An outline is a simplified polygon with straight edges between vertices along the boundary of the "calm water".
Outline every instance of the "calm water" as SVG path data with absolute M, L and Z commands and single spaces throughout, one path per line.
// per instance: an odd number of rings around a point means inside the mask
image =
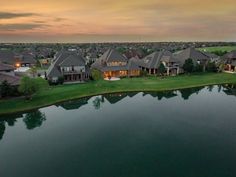
M 113 94 L 89 98 L 48 107 L 32 112 L 4 117 L 0 121 L 0 177 L 73 177 L 152 177 L 156 176 L 165 177 L 236 177 L 236 89 L 229 86 L 211 86 L 170 92 L 148 93 L 133 93 Z

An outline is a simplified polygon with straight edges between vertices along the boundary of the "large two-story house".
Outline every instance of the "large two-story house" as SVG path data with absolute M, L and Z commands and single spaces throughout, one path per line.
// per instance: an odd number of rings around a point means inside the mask
M 124 77 L 128 77 L 139 76 L 140 74 L 140 69 L 138 65 L 137 66 L 133 59 L 128 60 L 127 58 L 115 50 L 113 49 L 109 49 L 99 58 L 92 64 L 91 68 L 99 70 L 103 75 L 104 78 L 117 77 L 117 78 Z
M 223 56 L 223 63 L 225 64 L 224 69 L 224 70 L 230 72 L 234 72 L 235 74 L 236 70 L 236 50 L 235 50 L 233 51 L 232 51 L 228 53 Z
M 51 66 L 49 68 L 46 74 L 47 79 L 53 82 L 58 82 L 59 78 L 63 78 L 64 80 L 64 82 L 82 82 L 88 80 L 90 76 L 89 69 L 86 65 L 85 63 L 85 59 L 82 56 L 75 52 L 63 51 L 62 51 L 57 54 L 55 59 Z
M 174 56 L 170 51 L 165 50 L 163 51 L 157 52 L 153 52 L 153 53 L 147 56 L 140 60 L 137 60 L 137 64 L 140 66 L 143 71 L 147 71 L 148 74 L 158 74 L 160 65 L 162 63 L 166 69 L 166 75 L 175 75 L 179 74 L 180 70 L 178 62 Z
M 187 59 L 192 59 L 194 64 L 196 65 L 198 64 L 203 66 L 203 70 L 205 70 L 205 68 L 208 62 L 211 61 L 211 58 L 203 52 L 197 50 L 191 47 L 192 48 L 188 48 L 179 52 L 175 54 L 175 56 L 180 65 L 181 69 L 182 68 L 184 64 Z

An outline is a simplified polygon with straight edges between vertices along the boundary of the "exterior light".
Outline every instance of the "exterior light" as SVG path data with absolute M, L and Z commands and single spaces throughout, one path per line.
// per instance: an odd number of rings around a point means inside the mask
M 16 63 L 16 67 L 20 67 L 20 63 Z

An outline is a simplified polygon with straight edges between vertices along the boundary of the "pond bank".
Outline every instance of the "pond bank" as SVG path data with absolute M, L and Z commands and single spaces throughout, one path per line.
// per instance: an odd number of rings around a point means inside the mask
M 184 75 L 173 77 L 167 77 L 163 79 L 155 77 L 139 78 L 126 78 L 119 81 L 114 82 L 100 81 L 92 81 L 84 84 L 64 85 L 50 87 L 46 89 L 39 92 L 33 96 L 32 100 L 28 101 L 21 98 L 19 99 L 4 100 L 0 101 L 0 116 L 15 113 L 28 111 L 39 108 L 52 105 L 58 103 L 71 100 L 76 99 L 109 93 L 126 92 L 158 91 L 164 91 L 173 90 L 203 86 L 222 84 L 236 83 L 236 75 L 232 74 L 222 73 L 203 73 L 205 74 Z

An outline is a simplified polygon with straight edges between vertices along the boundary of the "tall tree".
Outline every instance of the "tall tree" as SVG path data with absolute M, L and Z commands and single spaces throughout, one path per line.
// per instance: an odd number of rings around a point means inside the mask
M 185 62 L 183 66 L 184 71 L 190 73 L 192 73 L 194 70 L 194 64 L 192 59 L 190 58 L 186 60 L 185 61 Z
M 166 69 L 163 63 L 161 63 L 158 68 L 158 70 L 161 76 L 163 76 L 166 71 Z
M 27 76 L 23 76 L 25 77 L 22 77 L 20 82 L 19 91 L 21 93 L 25 96 L 26 99 L 31 99 L 32 95 L 33 94 L 38 90 L 38 86 L 34 79 L 31 78 Z

